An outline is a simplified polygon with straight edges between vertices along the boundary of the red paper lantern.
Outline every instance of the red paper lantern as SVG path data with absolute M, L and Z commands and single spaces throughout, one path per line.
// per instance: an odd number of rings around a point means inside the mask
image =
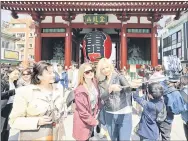
M 83 42 L 83 49 L 84 57 L 86 60 L 90 60 L 92 62 L 98 61 L 101 58 L 110 58 L 112 49 L 112 44 L 110 36 L 104 33 L 105 32 L 97 31 L 93 31 L 85 35 Z

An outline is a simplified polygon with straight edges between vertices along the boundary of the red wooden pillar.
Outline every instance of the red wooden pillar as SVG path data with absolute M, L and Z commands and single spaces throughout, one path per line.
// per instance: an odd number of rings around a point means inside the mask
M 154 27 L 152 27 L 151 31 L 152 35 L 151 40 L 151 65 L 154 67 L 158 65 L 158 50 L 157 43 L 157 39 L 156 34 L 157 36 L 157 29 L 155 25 Z
M 71 50 L 71 43 L 72 35 L 70 26 L 69 25 L 66 29 L 65 45 L 65 66 L 67 66 L 67 67 L 71 66 L 71 53 L 72 55 Z
M 42 41 L 41 36 L 41 32 L 40 23 L 38 23 L 38 24 L 35 28 L 35 35 L 36 33 L 35 42 L 35 61 L 37 62 L 41 60 L 41 47 L 42 49 L 41 43 L 41 39 Z
M 121 53 L 120 51 L 121 57 L 121 62 L 120 69 L 124 68 L 125 66 L 126 68 L 127 62 L 127 42 L 126 31 L 126 27 L 124 26 L 122 26 L 121 31 L 121 50 L 120 48 Z
M 76 51 L 76 63 L 79 64 L 79 60 L 80 50 L 80 41 L 77 40 Z

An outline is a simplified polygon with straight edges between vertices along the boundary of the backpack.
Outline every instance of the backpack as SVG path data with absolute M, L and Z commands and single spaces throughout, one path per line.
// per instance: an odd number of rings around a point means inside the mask
M 167 111 L 171 111 L 173 114 L 178 115 L 185 111 L 184 105 L 184 101 L 179 91 L 174 89 L 174 90 L 171 91 L 166 94 L 167 99 L 166 103 L 165 103 L 167 107 Z
M 163 96 L 166 107 L 167 112 L 170 112 L 174 114 L 174 115 L 178 115 L 185 111 L 184 102 L 184 101 L 179 91 L 173 87 L 169 87 L 166 82 L 167 81 L 163 81 L 159 83 L 162 85 L 162 86 L 164 90 L 164 92 Z
M 157 107 L 155 103 L 156 114 L 157 112 L 157 118 L 156 119 L 157 123 L 161 123 L 162 122 L 166 119 L 167 115 L 167 112 L 165 103 L 163 101 L 163 107 L 161 111 L 159 111 L 161 112 L 157 111 Z
M 184 88 L 180 90 L 180 93 L 185 103 L 188 103 L 188 88 Z

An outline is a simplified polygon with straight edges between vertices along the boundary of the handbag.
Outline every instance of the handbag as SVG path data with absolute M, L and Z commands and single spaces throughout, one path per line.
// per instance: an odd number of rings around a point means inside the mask
M 38 130 L 22 130 L 20 131 L 20 135 L 19 140 L 22 141 L 35 141 L 39 140 L 46 141 L 53 141 L 53 129 L 52 124 L 48 124 L 50 125 L 45 125 L 41 126 Z
M 66 104 L 68 108 L 70 105 L 71 105 L 75 98 L 74 95 L 74 90 L 71 90 L 66 99 Z

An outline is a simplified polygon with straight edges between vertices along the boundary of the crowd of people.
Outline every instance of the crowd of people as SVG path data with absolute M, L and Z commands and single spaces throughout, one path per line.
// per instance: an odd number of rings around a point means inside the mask
M 1 68 L 1 126 L 1 141 L 22 140 L 43 140 L 47 141 L 58 140 L 64 140 L 65 132 L 65 128 L 63 123 L 67 113 L 68 104 L 67 103 L 67 95 L 74 94 L 70 105 L 72 106 L 70 114 L 73 114 L 73 139 L 80 141 L 85 141 L 90 139 L 94 134 L 94 128 L 97 127 L 99 133 L 102 127 L 106 129 L 112 141 L 116 141 L 131 140 L 131 134 L 133 129 L 132 120 L 133 107 L 132 102 L 133 100 L 139 104 L 143 108 L 140 121 L 133 131 L 139 136 L 141 141 L 150 140 L 170 140 L 170 136 L 174 115 L 181 115 L 183 122 L 182 129 L 183 127 L 188 141 L 188 69 L 186 68 L 182 71 L 179 79 L 175 78 L 168 78 L 165 74 L 165 70 L 163 66 L 159 65 L 153 68 L 143 65 L 138 72 L 138 76 L 143 80 L 138 84 L 132 83 L 128 71 L 124 68 L 119 73 L 109 59 L 101 58 L 95 67 L 89 63 L 82 64 L 79 68 L 75 65 L 68 67 L 64 67 L 60 64 L 52 64 L 42 61 L 35 63 L 32 68 L 21 69 L 17 66 L 8 66 Z

